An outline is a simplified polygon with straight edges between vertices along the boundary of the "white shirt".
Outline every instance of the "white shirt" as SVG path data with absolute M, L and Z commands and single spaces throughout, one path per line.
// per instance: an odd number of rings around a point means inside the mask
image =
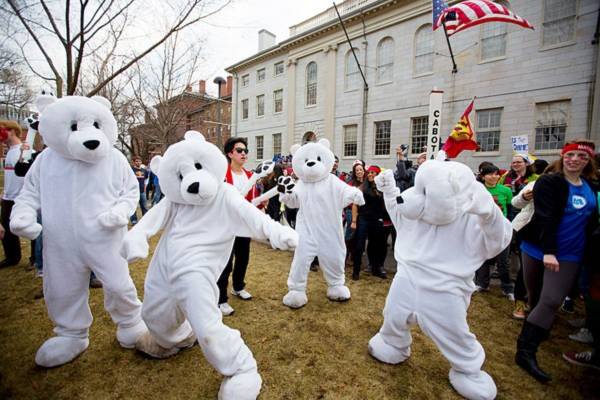
M 20 192 L 24 182 L 24 178 L 15 175 L 14 168 L 20 156 L 20 152 L 21 144 L 17 144 L 10 147 L 6 155 L 4 162 L 4 190 L 2 196 L 2 200 L 9 200 L 13 201 L 18 195 Z
M 244 188 L 249 179 L 245 172 L 243 170 L 241 173 L 237 173 L 231 170 L 232 174 L 233 186 L 239 191 L 237 192 L 241 192 Z

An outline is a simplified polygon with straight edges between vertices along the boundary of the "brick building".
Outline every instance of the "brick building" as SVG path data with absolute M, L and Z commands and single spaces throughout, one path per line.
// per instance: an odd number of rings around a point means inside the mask
M 148 162 L 153 155 L 163 153 L 168 146 L 181 140 L 187 130 L 195 130 L 201 132 L 207 140 L 221 147 L 230 135 L 231 113 L 232 79 L 231 75 L 221 87 L 219 95 L 215 97 L 206 93 L 206 80 L 199 80 L 197 90 L 190 84 L 184 92 L 170 99 L 166 102 L 155 106 L 156 115 L 152 117 L 146 116 L 145 123 L 135 127 L 130 130 L 132 154 L 139 154 L 144 162 Z

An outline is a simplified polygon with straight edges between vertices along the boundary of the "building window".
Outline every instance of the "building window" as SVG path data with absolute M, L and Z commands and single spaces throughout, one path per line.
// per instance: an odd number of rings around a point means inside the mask
M 280 133 L 275 133 L 277 134 L 273 134 L 272 141 L 273 139 L 273 155 L 281 155 L 282 151 L 282 134 Z
M 274 65 L 274 75 L 277 76 L 278 76 L 284 73 L 284 65 L 283 61 L 281 62 L 279 62 Z
M 559 101 L 536 104 L 535 150 L 549 150 L 560 149 L 564 146 L 570 105 L 570 101 Z
M 499 147 L 501 132 L 501 123 L 502 109 L 491 109 L 487 110 L 478 110 L 476 114 L 477 122 L 477 140 L 480 152 L 486 152 L 499 151 Z
M 345 90 L 351 90 L 358 89 L 360 85 L 360 75 L 357 63 L 351 49 L 346 53 L 345 62 Z M 358 49 L 354 49 L 358 58 L 359 53 Z
M 357 125 L 349 125 L 343 127 L 344 131 L 343 154 L 344 157 L 356 157 L 358 144 L 357 137 Z
M 273 92 L 274 107 L 274 111 L 275 113 L 279 113 L 283 111 L 283 89 L 280 89 Z
M 411 147 L 410 154 L 419 154 L 423 152 L 427 145 L 428 131 L 428 116 L 419 117 L 411 118 Z
M 481 31 L 482 38 L 481 41 L 481 61 L 503 57 L 505 56 L 506 52 L 507 24 L 500 22 L 489 22 L 491 23 L 482 24 Z
M 257 70 L 257 82 L 261 82 L 265 80 L 266 75 L 266 71 L 265 68 L 260 68 L 262 69 Z
M 545 47 L 570 42 L 575 40 L 575 29 L 577 0 L 544 0 L 543 42 L 541 46 Z
M 419 75 L 432 72 L 433 70 L 433 62 L 434 48 L 433 33 L 431 24 L 427 24 L 418 29 L 415 36 L 415 58 L 414 71 L 415 75 Z
M 264 137 L 262 136 L 256 136 L 256 159 L 258 160 L 262 160 L 264 155 Z
M 247 87 L 249 84 L 249 75 L 247 74 L 242 76 L 242 87 Z
M 317 65 L 315 61 L 308 63 L 306 70 L 306 106 L 316 105 L 317 101 Z
M 375 135 L 375 149 L 374 156 L 383 155 L 390 155 L 391 126 L 391 121 L 383 121 L 375 122 L 375 128 L 376 126 Z
M 377 50 L 377 82 L 381 83 L 385 82 L 389 82 L 393 81 L 394 50 L 394 40 L 388 37 L 381 40 L 378 45 Z
M 243 99 L 241 102 L 242 115 L 242 119 L 248 119 L 249 111 L 249 100 L 247 99 Z
M 258 95 L 260 96 L 256 96 L 256 108 L 257 116 L 263 116 L 264 114 L 264 95 Z

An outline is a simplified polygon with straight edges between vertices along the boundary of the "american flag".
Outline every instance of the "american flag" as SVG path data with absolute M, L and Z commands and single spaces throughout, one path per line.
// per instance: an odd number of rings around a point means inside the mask
M 443 0 L 433 0 L 433 31 L 441 26 L 444 20 L 448 36 L 476 25 L 488 22 L 501 22 L 512 23 L 527 28 L 534 29 L 532 25 L 526 20 L 520 17 L 504 6 L 489 0 L 471 0 L 463 1 L 456 5 L 448 8 Z

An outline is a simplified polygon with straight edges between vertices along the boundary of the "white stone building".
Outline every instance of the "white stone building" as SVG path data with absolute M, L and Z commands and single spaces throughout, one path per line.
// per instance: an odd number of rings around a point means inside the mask
M 446 137 L 472 98 L 477 97 L 472 119 L 482 151 L 464 153 L 458 158 L 475 168 L 484 159 L 506 168 L 512 156 L 511 136 L 527 135 L 530 153 L 549 160 L 556 158 L 565 140 L 588 137 L 600 145 L 600 89 L 597 34 L 599 20 L 597 0 L 521 0 L 499 1 L 535 26 L 535 31 L 510 24 L 490 23 L 468 29 L 450 37 L 458 68 L 458 73 L 452 73 L 452 65 L 443 29 L 432 31 L 431 0 L 346 0 L 338 6 L 368 84 L 366 90 L 350 49 L 333 8 L 291 27 L 289 38 L 277 44 L 272 34 L 264 30 L 259 32 L 259 53 L 226 68 L 234 77 L 232 121 L 232 135 L 248 137 L 251 162 L 269 158 L 278 153 L 287 154 L 291 144 L 302 142 L 312 132 L 330 140 L 344 170 L 349 170 L 353 160 L 357 158 L 386 167 L 394 166 L 396 145 L 410 144 L 409 156 L 413 158 L 421 152 L 426 139 L 429 93 L 434 86 L 444 91 L 441 137 Z

